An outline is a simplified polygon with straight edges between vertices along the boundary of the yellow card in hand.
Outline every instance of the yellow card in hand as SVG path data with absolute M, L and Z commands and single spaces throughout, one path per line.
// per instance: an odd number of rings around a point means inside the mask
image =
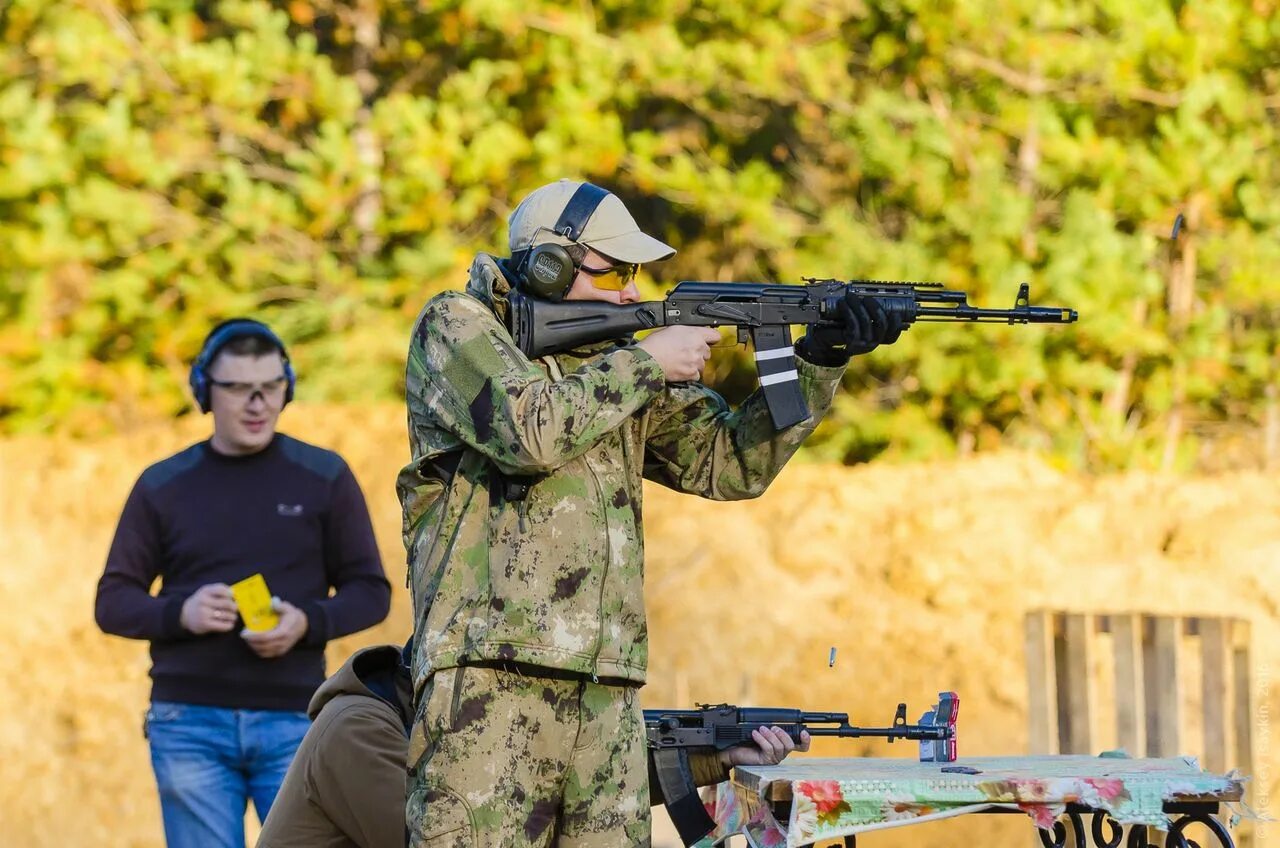
M 251 631 L 264 631 L 273 629 L 279 622 L 279 616 L 271 608 L 271 595 L 264 578 L 259 572 L 230 586 L 232 594 L 247 629 Z

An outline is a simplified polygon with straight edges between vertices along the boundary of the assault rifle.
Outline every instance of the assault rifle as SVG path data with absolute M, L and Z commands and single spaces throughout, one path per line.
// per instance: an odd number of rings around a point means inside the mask
M 1030 306 L 1028 284 L 1021 284 L 1013 309 L 976 308 L 968 304 L 965 292 L 946 289 L 940 283 L 896 282 L 805 278 L 805 285 L 686 281 L 677 284 L 664 300 L 619 305 L 590 301 L 549 302 L 512 292 L 508 323 L 516 344 L 530 359 L 606 340 L 628 338 L 639 330 L 680 325 L 715 327 L 734 325 L 738 330 L 738 343 L 753 342 L 760 381 L 775 428 L 780 430 L 809 418 L 809 411 L 800 391 L 789 325 L 840 325 L 838 304 L 848 290 L 877 299 L 886 312 L 901 316 L 904 329 L 914 322 L 1028 323 L 1072 324 L 1079 316 L 1074 308 Z
M 647 744 L 653 768 L 668 812 L 683 842 L 689 847 L 715 828 L 697 793 L 688 758 L 690 753 L 716 753 L 738 745 L 753 744 L 751 732 L 760 727 L 777 726 L 798 743 L 803 730 L 814 736 L 831 736 L 849 738 L 876 737 L 919 741 L 921 762 L 954 762 L 956 758 L 956 724 L 960 700 L 955 692 L 940 692 L 938 703 L 923 715 L 917 725 L 906 724 L 906 703 L 899 703 L 891 728 L 866 728 L 850 726 L 847 713 L 825 712 L 804 712 L 796 709 L 744 708 L 728 705 L 701 705 L 695 710 L 644 710 Z

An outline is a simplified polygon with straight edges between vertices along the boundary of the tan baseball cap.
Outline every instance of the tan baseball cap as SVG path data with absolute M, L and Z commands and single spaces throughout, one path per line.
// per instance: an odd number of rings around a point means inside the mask
M 567 236 L 562 217 L 584 182 L 562 179 L 533 191 L 518 205 L 509 218 L 509 247 L 512 253 L 550 242 L 565 245 L 576 243 L 583 244 L 619 262 L 642 263 L 668 259 L 676 253 L 675 249 L 661 241 L 643 233 L 620 199 L 610 192 L 598 189 L 604 195 L 590 214 L 576 239 Z M 590 187 L 578 201 L 582 204 L 590 192 Z

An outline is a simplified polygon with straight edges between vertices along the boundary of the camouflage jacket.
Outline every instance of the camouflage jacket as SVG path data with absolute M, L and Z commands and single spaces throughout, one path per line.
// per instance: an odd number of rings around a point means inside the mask
M 415 683 L 418 687 L 436 670 L 475 660 L 508 660 L 643 683 L 648 649 L 643 594 L 642 477 L 681 491 L 720 501 L 759 496 L 828 409 L 843 370 L 797 361 L 802 390 L 814 414 L 809 420 L 776 434 L 759 390 L 733 412 L 720 396 L 701 384 L 666 384 L 659 363 L 637 346 L 611 344 L 531 361 L 515 345 L 505 326 L 509 284 L 492 256 L 480 254 L 473 263 L 466 292 L 445 292 L 429 300 L 417 319 L 408 355 L 406 393 L 412 459 L 397 478 L 416 629 Z M 533 482 L 524 499 L 509 499 L 505 479 Z

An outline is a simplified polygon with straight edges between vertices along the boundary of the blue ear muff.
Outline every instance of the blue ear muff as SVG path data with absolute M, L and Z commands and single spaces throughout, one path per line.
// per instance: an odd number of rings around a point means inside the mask
M 223 346 L 234 339 L 251 336 L 264 339 L 278 349 L 283 359 L 286 384 L 284 402 L 285 406 L 293 399 L 296 382 L 296 377 L 283 342 L 267 325 L 253 319 L 237 318 L 222 322 L 211 330 L 190 370 L 189 383 L 193 396 L 202 413 L 207 413 L 211 411 L 210 384 L 207 370 Z

